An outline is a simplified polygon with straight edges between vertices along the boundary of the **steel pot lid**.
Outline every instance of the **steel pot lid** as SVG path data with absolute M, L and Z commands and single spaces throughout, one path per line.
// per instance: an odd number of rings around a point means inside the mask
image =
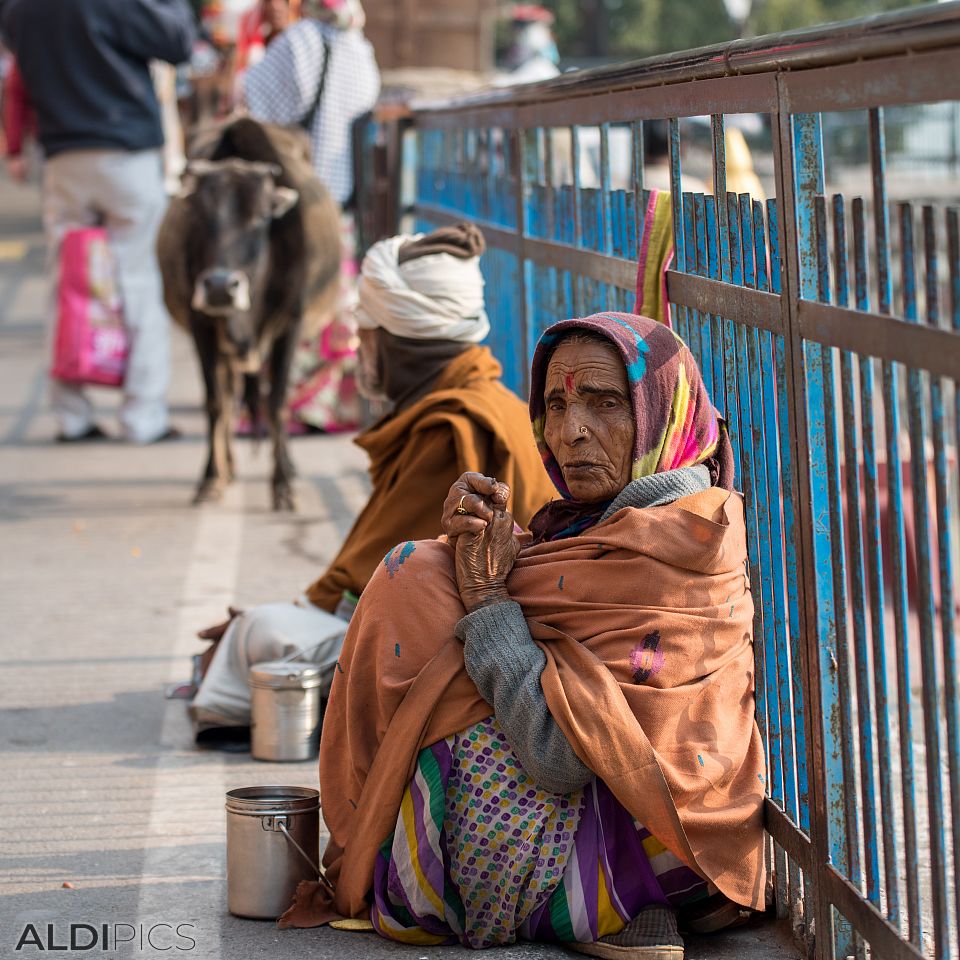
M 321 683 L 320 668 L 314 664 L 281 660 L 275 660 L 252 665 L 249 672 L 249 683 L 254 686 L 278 689 L 287 689 L 308 688 L 317 686 Z

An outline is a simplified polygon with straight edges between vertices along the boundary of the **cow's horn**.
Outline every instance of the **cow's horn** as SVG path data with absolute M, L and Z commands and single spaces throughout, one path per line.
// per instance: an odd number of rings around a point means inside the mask
M 272 214 L 273 218 L 278 219 L 287 213 L 299 201 L 299 193 L 295 189 L 284 187 L 276 187 L 272 199 Z
M 263 161 L 249 161 L 247 164 L 248 168 L 254 172 L 261 175 L 269 175 L 278 180 L 283 174 L 283 169 L 278 163 Z
M 188 162 L 186 168 L 185 172 L 197 177 L 201 177 L 209 174 L 215 171 L 218 166 L 215 162 L 205 159 L 193 159 Z

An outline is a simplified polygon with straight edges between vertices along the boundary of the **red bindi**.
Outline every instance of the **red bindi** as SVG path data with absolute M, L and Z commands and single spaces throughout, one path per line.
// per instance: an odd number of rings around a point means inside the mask
M 567 393 L 574 393 L 574 378 L 573 374 L 569 372 L 565 374 L 565 388 Z

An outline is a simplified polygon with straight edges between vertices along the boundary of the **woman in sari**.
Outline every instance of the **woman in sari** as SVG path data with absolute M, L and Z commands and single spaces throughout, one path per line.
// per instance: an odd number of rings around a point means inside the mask
M 331 836 L 324 857 L 328 886 L 304 885 L 281 925 L 307 926 L 340 917 L 367 918 L 383 937 L 414 944 L 458 942 L 478 948 L 522 939 L 561 942 L 584 954 L 633 960 L 682 960 L 677 914 L 694 930 L 715 929 L 765 905 L 763 750 L 754 720 L 752 622 L 742 502 L 733 488 L 733 458 L 726 427 L 713 408 L 691 353 L 669 328 L 638 315 L 604 314 L 555 324 L 542 335 L 532 364 L 530 411 L 544 465 L 562 497 L 543 508 L 520 537 L 505 506 L 507 489 L 495 479 L 467 473 L 453 487 L 443 510 L 446 539 L 403 543 L 389 553 L 365 591 L 348 632 L 325 717 L 320 765 L 323 812 Z

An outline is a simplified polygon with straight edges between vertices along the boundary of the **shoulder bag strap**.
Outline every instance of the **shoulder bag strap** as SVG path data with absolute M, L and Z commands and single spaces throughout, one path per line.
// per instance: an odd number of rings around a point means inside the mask
M 321 103 L 331 56 L 332 46 L 325 33 L 321 32 L 324 54 L 324 58 L 317 90 L 314 100 L 309 110 L 299 123 L 308 133 L 312 133 L 312 129 Z

